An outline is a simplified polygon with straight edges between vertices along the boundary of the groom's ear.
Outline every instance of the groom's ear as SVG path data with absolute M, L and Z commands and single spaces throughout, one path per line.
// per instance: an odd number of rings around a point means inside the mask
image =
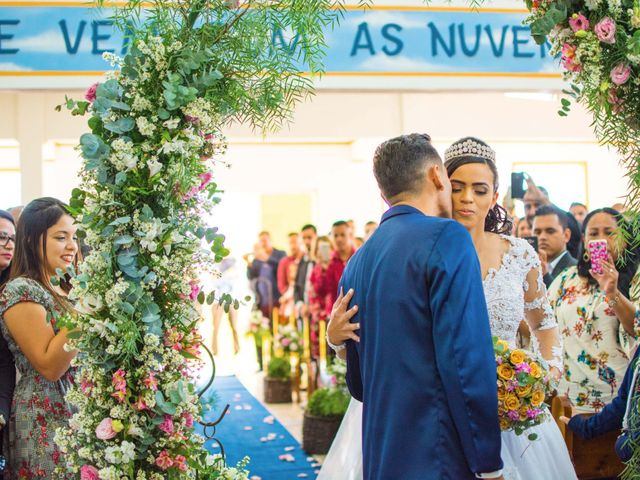
M 442 177 L 444 171 L 443 164 L 433 163 L 428 166 L 427 173 L 427 178 L 429 182 L 433 183 L 437 190 L 445 190 L 445 183 Z

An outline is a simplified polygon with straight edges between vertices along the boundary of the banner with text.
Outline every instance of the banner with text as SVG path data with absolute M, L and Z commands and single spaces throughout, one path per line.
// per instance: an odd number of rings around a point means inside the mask
M 328 45 L 326 73 L 319 85 L 334 88 L 409 88 L 432 89 L 479 88 L 556 88 L 561 84 L 558 60 L 549 53 L 549 45 L 536 45 L 530 35 L 529 28 L 521 24 L 527 12 L 513 9 L 490 9 L 474 11 L 453 7 L 374 8 L 366 10 L 349 9 L 338 27 L 327 32 Z M 121 55 L 126 52 L 128 40 L 115 30 L 109 18 L 111 10 L 72 6 L 54 6 L 35 3 L 30 6 L 9 6 L 10 2 L 0 7 L 0 88 L 73 88 L 85 85 L 89 77 L 96 77 L 109 68 L 101 55 L 107 51 Z M 271 36 L 275 48 L 292 49 L 298 40 L 294 34 L 274 29 Z

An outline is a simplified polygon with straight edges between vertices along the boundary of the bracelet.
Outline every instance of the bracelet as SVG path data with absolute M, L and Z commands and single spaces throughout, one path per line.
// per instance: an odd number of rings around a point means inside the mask
M 617 292 L 613 299 L 607 299 L 608 306 L 612 308 L 619 304 L 620 296 Z
M 345 349 L 346 348 L 346 344 L 344 343 L 337 345 L 332 344 L 329 339 L 328 332 L 326 335 L 326 341 L 330 348 L 331 348 L 337 353 Z

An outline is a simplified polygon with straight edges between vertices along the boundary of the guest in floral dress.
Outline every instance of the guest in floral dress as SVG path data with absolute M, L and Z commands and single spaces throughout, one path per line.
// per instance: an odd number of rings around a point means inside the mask
M 78 248 L 74 221 L 60 201 L 48 197 L 32 201 L 24 210 L 17 229 L 15 254 L 10 279 L 0 296 L 0 331 L 15 359 L 15 363 L 21 375 L 15 389 L 13 406 L 9 422 L 8 471 L 10 479 L 59 478 L 54 472 L 56 466 L 63 465 L 63 459 L 54 441 L 55 429 L 64 425 L 71 415 L 63 397 L 65 389 L 71 380 L 68 368 L 77 351 L 65 351 L 64 346 L 68 340 L 68 331 L 55 325 L 61 315 L 73 311 L 66 297 L 71 286 L 64 280 L 55 287 L 50 280 L 58 268 L 64 270 L 76 264 Z M 63 474 L 61 478 L 72 478 Z
M 578 411 L 586 413 L 598 412 L 615 397 L 630 360 L 640 325 L 640 278 L 638 249 L 629 249 L 623 240 L 614 235 L 618 226 L 630 231 L 631 226 L 617 211 L 607 208 L 592 211 L 585 219 L 579 262 L 576 267 L 570 267 L 549 286 L 549 294 L 564 341 L 565 352 L 564 357 L 565 373 L 558 390 L 560 394 L 566 394 Z M 605 273 L 598 274 L 590 270 L 590 261 L 586 245 L 593 240 L 607 240 L 609 257 L 603 264 Z
M 9 419 L 15 384 L 15 366 L 13 357 L 4 338 L 0 334 L 0 480 L 4 479 L 3 472 L 5 465 L 5 460 L 3 452 L 3 447 L 6 421 Z M 10 265 L 12 260 L 15 247 L 15 223 L 13 217 L 6 211 L 0 209 L 0 293 L 9 279 Z

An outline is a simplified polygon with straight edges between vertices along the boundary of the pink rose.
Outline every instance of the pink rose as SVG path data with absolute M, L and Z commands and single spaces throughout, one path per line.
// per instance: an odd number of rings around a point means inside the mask
M 289 346 L 291 342 L 288 338 L 283 338 L 281 344 L 282 342 L 283 347 L 285 347 Z
M 616 40 L 615 38 L 616 28 L 616 24 L 614 20 L 609 17 L 605 17 L 599 22 L 598 22 L 594 28 L 597 37 L 601 42 L 609 44 L 614 44 Z
M 80 472 L 81 474 L 81 480 L 99 480 L 99 473 L 96 467 L 89 465 L 83 465 Z
M 114 438 L 118 433 L 113 429 L 112 424 L 112 419 L 108 417 L 103 419 L 100 423 L 96 428 L 96 437 L 101 440 L 109 440 Z
M 90 102 L 91 102 L 95 101 L 96 97 L 96 91 L 99 84 L 100 83 L 95 83 L 89 87 L 85 94 L 85 99 Z
M 584 15 L 580 14 L 573 14 L 569 20 L 569 24 L 572 30 L 576 32 L 584 30 L 585 31 L 589 29 L 589 21 Z
M 159 429 L 169 435 L 173 433 L 174 431 L 174 427 L 172 417 L 173 416 L 165 414 L 164 421 L 159 425 Z
M 612 70 L 610 74 L 610 77 L 613 83 L 619 86 L 625 84 L 628 80 L 631 74 L 631 69 L 626 65 L 622 63 L 618 63 Z

